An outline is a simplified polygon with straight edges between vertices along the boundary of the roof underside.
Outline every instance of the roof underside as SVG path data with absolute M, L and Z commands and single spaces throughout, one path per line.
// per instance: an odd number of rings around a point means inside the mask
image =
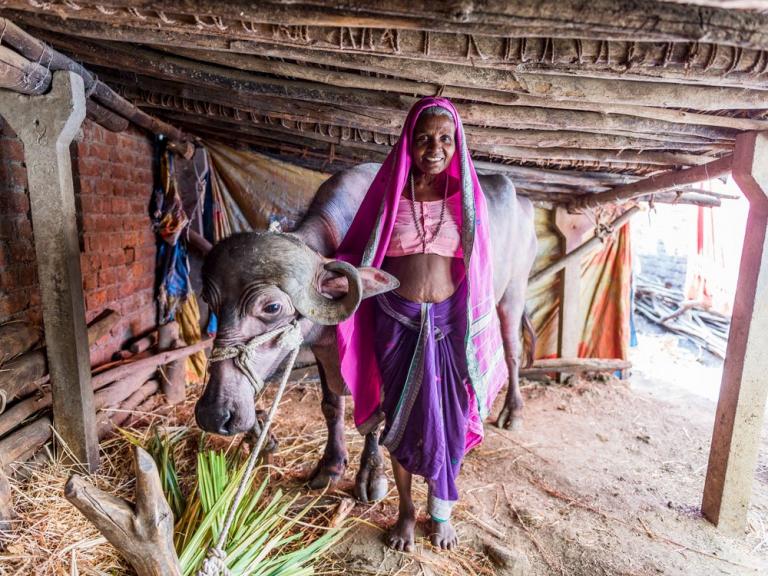
M 513 176 L 520 190 L 530 196 L 557 201 L 575 193 L 601 191 L 657 172 L 705 163 L 730 152 L 739 131 L 768 129 L 768 18 L 765 1 L 745 0 L 724 1 L 729 10 L 710 8 L 707 3 L 599 0 L 426 2 L 422 0 L 362 0 L 355 2 L 324 0 L 219 3 L 209 0 L 35 2 L 0 0 L 0 14 L 84 64 L 118 92 L 148 112 L 195 135 L 237 143 L 331 169 L 358 162 L 382 159 L 397 136 L 408 108 L 418 96 L 442 94 L 458 104 L 474 159 L 499 165 Z

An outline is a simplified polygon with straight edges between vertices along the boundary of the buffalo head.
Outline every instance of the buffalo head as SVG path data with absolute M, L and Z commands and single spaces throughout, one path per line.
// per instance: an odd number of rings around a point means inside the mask
M 358 307 L 362 298 L 391 290 L 398 286 L 397 279 L 376 268 L 357 268 L 345 262 L 324 258 L 310 248 L 295 235 L 269 232 L 236 234 L 219 243 L 207 254 L 203 267 L 203 298 L 218 318 L 218 329 L 214 349 L 246 343 L 256 337 L 298 320 L 303 333 L 309 332 L 313 324 L 334 325 L 350 317 Z M 233 359 L 209 364 L 209 378 L 204 391 L 195 408 L 196 421 L 204 430 L 227 435 L 250 430 L 255 423 L 254 390 L 245 374 L 236 366 Z M 260 346 L 252 353 L 249 368 L 263 379 L 270 377 L 287 354 L 287 350 L 280 347 L 275 339 Z

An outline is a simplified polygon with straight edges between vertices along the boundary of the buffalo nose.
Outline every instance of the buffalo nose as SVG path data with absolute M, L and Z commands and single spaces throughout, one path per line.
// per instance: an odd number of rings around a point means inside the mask
M 216 433 L 227 436 L 232 434 L 232 428 L 233 420 L 231 411 L 225 408 L 220 415 L 218 428 Z

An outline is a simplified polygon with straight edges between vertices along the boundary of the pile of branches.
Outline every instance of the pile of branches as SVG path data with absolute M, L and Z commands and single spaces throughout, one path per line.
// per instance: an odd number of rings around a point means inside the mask
M 681 335 L 720 358 L 725 358 L 730 320 L 728 316 L 708 309 L 699 301 L 686 300 L 681 291 L 669 288 L 644 278 L 639 278 L 635 290 L 635 307 L 638 312 L 651 321 L 674 333 Z

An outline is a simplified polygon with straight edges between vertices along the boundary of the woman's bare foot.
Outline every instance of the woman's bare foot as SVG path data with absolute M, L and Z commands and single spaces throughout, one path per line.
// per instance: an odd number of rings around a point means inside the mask
M 414 532 L 416 521 L 415 510 L 401 510 L 396 523 L 392 528 L 387 536 L 386 540 L 389 547 L 395 550 L 406 552 L 412 552 L 414 545 Z
M 433 520 L 431 522 L 432 526 L 431 530 L 430 539 L 433 546 L 443 549 L 454 549 L 458 543 L 458 538 L 455 530 L 450 521 L 437 522 Z

